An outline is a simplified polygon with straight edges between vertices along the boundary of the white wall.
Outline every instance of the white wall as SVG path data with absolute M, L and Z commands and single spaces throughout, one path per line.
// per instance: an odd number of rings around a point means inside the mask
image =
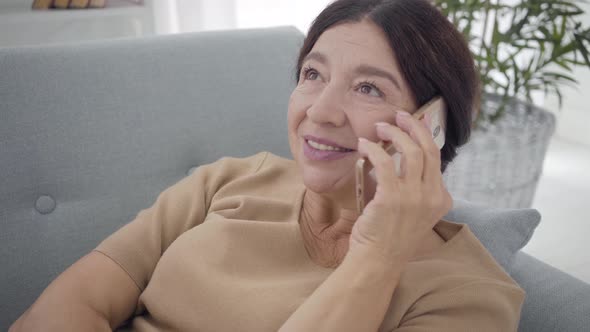
M 296 1 L 288 0 L 236 0 L 237 28 L 246 28 L 266 26 L 289 25 L 293 25 L 303 32 L 307 31 L 313 20 L 332 0 L 300 0 Z
M 173 7 L 172 11 L 176 13 L 178 23 L 172 23 L 175 27 L 168 29 L 161 29 L 160 32 L 185 32 L 237 28 L 252 28 L 276 26 L 293 25 L 303 32 L 307 31 L 312 21 L 331 0 L 300 0 L 296 1 L 290 0 L 159 0 L 161 4 L 168 3 L 167 7 Z M 156 14 L 156 19 L 166 19 L 166 14 Z

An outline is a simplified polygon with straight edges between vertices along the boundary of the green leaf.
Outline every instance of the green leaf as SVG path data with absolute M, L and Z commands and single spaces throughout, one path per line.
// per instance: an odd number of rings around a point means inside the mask
M 559 80 L 568 81 L 572 83 L 577 84 L 578 82 L 577 80 L 570 76 L 565 75 L 565 74 L 554 72 L 545 72 L 544 71 L 543 76 L 552 79 Z
M 575 36 L 575 40 L 576 40 L 579 47 L 579 50 L 585 61 L 587 66 L 590 67 L 590 58 L 588 49 L 585 48 L 584 41 L 590 40 L 590 37 L 585 38 L 577 34 Z
M 555 63 L 565 69 L 569 71 L 573 70 L 571 68 L 565 61 L 561 60 L 556 60 Z

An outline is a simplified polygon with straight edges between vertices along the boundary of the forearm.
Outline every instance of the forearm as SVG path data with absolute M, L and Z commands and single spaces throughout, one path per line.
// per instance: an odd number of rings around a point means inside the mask
M 10 327 L 9 332 L 42 331 L 112 331 L 108 320 L 87 305 L 72 303 L 68 304 L 60 303 L 49 303 L 51 302 L 41 298 L 28 310 Z
M 139 290 L 130 277 L 111 260 L 100 253 L 92 252 L 79 260 L 60 275 L 46 288 L 32 305 L 11 327 L 11 332 L 26 331 L 110 331 L 116 327 L 132 314 L 139 294 Z
M 348 255 L 339 266 L 293 314 L 279 330 L 283 332 L 292 331 L 377 331 L 384 318 L 394 291 L 398 283 L 401 272 L 401 266 L 386 265 L 369 258 L 365 255 Z

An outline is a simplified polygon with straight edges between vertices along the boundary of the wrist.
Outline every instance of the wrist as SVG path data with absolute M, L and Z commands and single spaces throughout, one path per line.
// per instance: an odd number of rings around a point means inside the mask
M 365 260 L 376 265 L 381 265 L 385 268 L 393 268 L 405 265 L 408 261 L 408 260 L 405 254 L 393 252 L 394 251 L 388 248 L 379 248 L 378 246 L 374 246 L 358 244 L 354 244 L 348 249 L 347 256 L 352 256 L 352 259 Z
M 405 264 L 402 259 L 392 258 L 386 256 L 374 250 L 370 250 L 366 248 L 357 248 L 353 250 L 349 250 L 342 263 L 352 266 L 359 271 L 360 277 L 363 277 L 373 279 L 372 282 L 380 282 L 389 283 L 396 285 L 399 280 Z

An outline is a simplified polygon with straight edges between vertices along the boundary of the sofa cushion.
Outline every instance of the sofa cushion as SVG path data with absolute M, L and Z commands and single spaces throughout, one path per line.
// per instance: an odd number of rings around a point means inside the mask
M 503 268 L 508 269 L 516 253 L 527 244 L 540 221 L 540 213 L 534 209 L 519 209 L 497 208 L 474 203 L 458 199 L 454 199 L 454 208 L 444 217 L 445 220 L 467 224 L 474 234 Z
M 526 292 L 526 298 L 521 314 L 521 318 L 518 331 L 550 332 L 555 331 L 588 331 L 590 326 L 590 285 L 521 251 L 514 256 L 513 264 L 508 271 L 514 279 Z

